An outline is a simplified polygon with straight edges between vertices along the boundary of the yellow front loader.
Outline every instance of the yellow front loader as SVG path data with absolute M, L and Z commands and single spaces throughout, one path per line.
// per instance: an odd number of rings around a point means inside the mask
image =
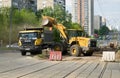
M 85 37 L 83 32 L 82 30 L 72 29 L 66 29 L 66 27 L 61 24 L 57 23 L 57 21 L 55 20 L 56 19 L 48 16 L 43 16 L 43 19 L 42 24 L 43 28 L 46 27 L 47 27 L 52 31 L 53 28 L 57 29 L 60 33 L 61 40 L 62 41 L 58 43 L 53 46 L 52 49 L 57 50 L 64 51 L 62 52 L 66 51 L 69 52 L 70 55 L 75 56 L 80 56 L 82 54 L 86 56 L 90 56 L 92 55 L 94 51 L 97 46 L 96 47 L 97 42 L 96 40 L 89 38 Z

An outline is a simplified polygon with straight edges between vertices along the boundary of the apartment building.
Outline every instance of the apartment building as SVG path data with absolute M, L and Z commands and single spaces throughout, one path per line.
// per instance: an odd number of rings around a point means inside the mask
M 40 9 L 42 9 L 46 7 L 52 7 L 53 9 L 54 5 L 54 4 L 58 4 L 63 6 L 65 9 L 64 5 L 65 7 L 65 0 L 13 0 L 13 5 L 19 9 L 25 8 L 29 9 L 30 8 L 31 9 L 35 12 Z
M 102 25 L 102 17 L 98 15 L 94 16 L 94 29 L 95 29 L 99 30 Z
M 94 0 L 66 0 L 66 3 L 71 3 L 69 4 L 65 4 L 68 6 L 66 8 L 70 6 L 71 6 L 70 10 L 69 8 L 66 10 L 70 11 L 68 12 L 72 14 L 72 21 L 77 23 L 82 24 L 80 25 L 84 28 L 85 32 L 89 34 L 90 35 L 92 35 L 94 30 L 93 26 L 94 24 L 93 25 L 94 21 Z
M 0 0 L 0 8 L 3 7 L 11 7 L 11 0 Z
M 106 26 L 106 19 L 103 17 L 99 15 L 95 15 L 94 18 L 94 29 L 100 30 L 99 29 L 101 28 L 99 27 Z
M 55 3 L 56 4 L 61 5 L 64 9 L 65 7 L 65 0 L 38 0 L 37 4 L 38 6 L 39 7 L 36 9 L 41 9 L 45 7 L 50 7 L 54 8 Z

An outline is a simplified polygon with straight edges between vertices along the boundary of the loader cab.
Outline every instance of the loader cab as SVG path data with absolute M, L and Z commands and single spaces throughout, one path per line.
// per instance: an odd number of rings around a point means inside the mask
M 67 32 L 70 40 L 71 37 L 84 37 L 85 36 L 85 32 L 84 34 L 82 30 L 72 29 L 68 29 Z

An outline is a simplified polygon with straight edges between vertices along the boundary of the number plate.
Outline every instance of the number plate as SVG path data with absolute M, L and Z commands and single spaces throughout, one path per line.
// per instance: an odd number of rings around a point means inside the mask
M 25 50 L 30 50 L 30 48 L 26 48 Z

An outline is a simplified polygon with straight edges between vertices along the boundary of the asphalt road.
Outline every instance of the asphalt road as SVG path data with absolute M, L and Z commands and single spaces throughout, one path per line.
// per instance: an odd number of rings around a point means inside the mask
M 103 62 L 99 59 L 102 57 L 94 56 L 94 55 L 90 57 L 83 57 L 75 58 L 75 60 L 71 59 L 74 57 L 69 57 L 62 61 L 55 61 L 43 60 L 39 60 L 28 55 L 29 56 L 21 56 L 20 52 L 18 51 L 0 51 L 0 78 L 119 78 L 120 76 L 120 62 Z

